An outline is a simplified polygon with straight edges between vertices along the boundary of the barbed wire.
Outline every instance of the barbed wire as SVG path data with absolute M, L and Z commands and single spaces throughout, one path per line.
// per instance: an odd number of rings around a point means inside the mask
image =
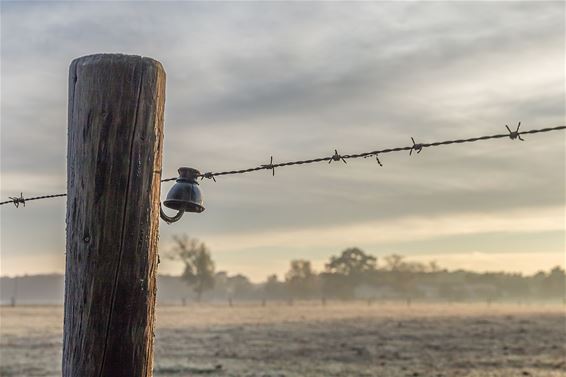
M 492 135 L 463 139 L 459 139 L 428 143 L 416 143 L 412 137 L 411 138 L 413 144 L 409 146 L 383 149 L 356 154 L 350 154 L 340 155 L 336 149 L 334 155 L 306 160 L 301 160 L 273 164 L 273 156 L 270 163 L 251 168 L 219 172 L 207 172 L 199 175 L 201 179 L 207 178 L 215 180 L 215 177 L 226 175 L 241 174 L 262 170 L 272 170 L 272 174 L 275 175 L 275 168 L 295 165 L 312 164 L 310 163 L 341 161 L 345 163 L 347 159 L 364 158 L 375 156 L 378 163 L 382 166 L 379 156 L 381 154 L 404 151 L 409 151 L 410 156 L 414 152 L 419 153 L 425 148 L 436 147 L 444 145 L 468 143 L 492 139 L 507 138 L 514 140 L 518 139 L 522 141 L 521 135 L 540 133 L 566 129 L 566 126 L 561 126 L 523 131 L 519 131 L 522 122 L 519 122 L 515 131 L 511 131 L 507 124 L 506 127 L 509 133 Z M 177 180 L 177 176 L 171 178 L 163 179 L 162 182 Z
M 348 159 L 375 157 L 378 164 L 383 167 L 378 155 L 396 152 L 409 151 L 409 155 L 421 153 L 423 149 L 428 148 L 454 144 L 470 143 L 494 139 L 507 138 L 514 140 L 524 141 L 521 135 L 535 134 L 561 130 L 566 129 L 566 126 L 559 126 L 539 129 L 535 129 L 524 131 L 520 131 L 521 122 L 519 122 L 515 131 L 511 130 L 508 125 L 504 125 L 509 133 L 491 135 L 462 139 L 458 139 L 427 143 L 418 143 L 411 137 L 412 145 L 401 147 L 389 148 L 354 154 L 347 154 L 341 155 L 336 148 L 333 155 L 313 159 L 292 161 L 279 163 L 273 163 L 273 155 L 270 159 L 270 163 L 246 169 L 215 172 L 206 172 L 197 176 L 203 179 L 211 179 L 217 182 L 215 177 L 227 175 L 243 174 L 263 170 L 271 170 L 274 177 L 275 169 L 282 167 L 317 163 L 324 162 L 332 163 L 341 161 L 346 164 Z M 26 202 L 36 200 L 67 196 L 65 193 L 24 198 L 22 192 L 19 197 L 8 197 L 11 200 L 0 202 L 0 205 L 12 203 L 17 207 L 21 204 L 25 205 Z M 161 182 L 176 181 L 177 177 L 162 179 Z
M 10 200 L 6 201 L 0 202 L 0 205 L 8 204 L 9 203 L 13 203 L 17 209 L 21 203 L 25 207 L 26 202 L 31 201 L 45 199 L 60 197 L 64 197 L 68 194 L 64 193 L 62 194 L 46 195 L 33 197 L 25 198 L 23 197 L 22 192 L 19 197 L 9 197 Z

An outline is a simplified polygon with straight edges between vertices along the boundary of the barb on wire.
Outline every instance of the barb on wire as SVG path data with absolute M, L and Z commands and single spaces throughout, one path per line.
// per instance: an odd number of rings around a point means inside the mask
M 269 164 L 264 164 L 260 166 L 246 169 L 217 172 L 208 172 L 198 175 L 202 179 L 206 178 L 216 181 L 215 177 L 225 175 L 242 174 L 262 170 L 271 169 L 274 176 L 275 168 L 289 166 L 317 163 L 325 161 L 329 163 L 340 160 L 347 164 L 346 159 L 350 159 L 375 156 L 380 166 L 383 166 L 379 158 L 379 154 L 405 151 L 409 151 L 410 156 L 414 151 L 418 154 L 425 148 L 456 144 L 470 143 L 494 139 L 507 138 L 514 140 L 518 139 L 524 141 L 521 135 L 551 132 L 552 131 L 565 130 L 566 126 L 560 126 L 520 131 L 521 122 L 519 122 L 515 131 L 513 131 L 506 125 L 508 133 L 483 136 L 464 139 L 458 139 L 427 143 L 418 143 L 411 137 L 413 145 L 409 146 L 390 148 L 348 155 L 340 155 L 336 149 L 334 155 L 306 160 L 292 161 L 274 164 L 272 156 Z M 8 201 L 0 202 L 1 205 L 12 203 L 17 207 L 21 204 L 34 200 L 52 198 L 66 196 L 66 194 L 61 194 L 24 198 L 22 193 L 19 197 L 10 197 Z M 176 177 L 161 179 L 161 183 L 176 180 Z
M 336 148 L 335 150 L 335 154 L 327 160 L 329 164 L 334 161 L 338 161 L 342 160 L 346 165 L 347 163 L 344 157 L 345 156 L 340 155 L 337 150 Z
M 410 153 L 408 154 L 412 155 L 413 150 L 414 151 L 418 154 L 422 151 L 423 147 L 423 144 L 419 143 L 416 143 L 413 137 L 411 137 L 411 139 L 413 143 L 412 148 L 411 146 Z
M 205 179 L 203 178 L 212 179 L 215 183 L 216 181 L 216 180 L 213 173 L 211 172 L 206 172 L 201 175 L 201 180 Z
M 378 154 L 378 153 L 374 154 L 371 154 L 363 156 L 365 158 L 366 158 L 370 157 L 375 156 L 376 160 L 376 161 L 379 165 L 380 166 L 382 167 L 383 165 L 380 160 Z
M 273 156 L 271 156 L 270 161 L 270 162 L 271 163 L 262 165 L 263 168 L 268 170 L 272 170 L 272 176 L 276 175 L 275 174 L 275 167 L 273 163 Z
M 19 204 L 23 204 L 24 208 L 25 207 L 25 203 L 26 201 L 24 197 L 23 198 L 23 193 L 21 192 L 19 197 L 9 197 L 17 209 L 19 206 Z
M 518 139 L 522 141 L 524 141 L 525 140 L 521 138 L 521 134 L 519 133 L 519 129 L 521 125 L 521 121 L 520 123 L 519 121 L 517 127 L 515 131 L 511 131 L 511 130 L 508 125 L 505 125 L 505 126 L 509 132 L 509 138 L 512 140 Z
M 379 161 L 379 157 L 377 153 L 375 155 L 377 163 L 382 167 L 383 167 L 383 166 L 380 160 Z

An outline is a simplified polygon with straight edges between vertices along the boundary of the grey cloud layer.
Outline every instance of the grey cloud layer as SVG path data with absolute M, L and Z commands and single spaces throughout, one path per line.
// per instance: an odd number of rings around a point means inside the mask
M 72 58 L 96 52 L 118 52 L 142 54 L 161 60 L 168 73 L 164 170 L 167 177 L 175 174 L 176 166 L 191 165 L 206 170 L 222 170 L 264 163 L 273 154 L 276 159 L 297 159 L 329 154 L 336 147 L 345 153 L 408 144 L 410 135 L 424 141 L 499 132 L 505 124 L 523 120 L 526 128 L 556 125 L 565 122 L 564 25 L 565 7 L 564 3 L 460 3 L 221 3 L 51 3 L 2 3 L 1 50 L 2 67 L 1 142 L 2 197 L 13 194 L 14 184 L 6 180 L 25 175 L 61 181 L 60 189 L 65 190 L 67 68 Z M 275 179 L 261 172 L 244 177 L 223 177 L 218 184 L 203 183 L 209 209 L 197 220 L 191 220 L 190 233 L 216 233 L 337 224 L 414 215 L 476 211 L 503 211 L 511 208 L 564 205 L 564 136 L 558 134 L 533 136 L 518 146 L 501 140 L 472 147 L 454 147 L 425 151 L 416 158 L 394 155 L 384 157 L 385 168 L 364 160 L 347 165 L 279 169 Z M 63 229 L 27 218 L 35 227 L 53 227 L 63 249 Z M 3 250 L 14 254 L 18 243 L 10 236 L 3 239 Z M 2 220 L 3 233 L 18 235 L 18 225 Z M 186 228 L 163 228 L 164 237 Z M 41 187 L 28 189 L 27 194 L 41 193 Z

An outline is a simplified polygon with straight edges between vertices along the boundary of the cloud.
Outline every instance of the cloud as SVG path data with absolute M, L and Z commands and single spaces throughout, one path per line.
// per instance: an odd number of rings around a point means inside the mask
M 565 120 L 564 19 L 566 6 L 562 3 L 486 2 L 271 3 L 119 2 L 79 3 L 7 3 L 1 3 L 1 68 L 0 195 L 57 193 L 65 187 L 67 69 L 72 58 L 95 52 L 120 52 L 147 55 L 162 61 L 168 74 L 163 174 L 173 176 L 180 165 L 215 171 L 260 165 L 272 155 L 278 161 L 330 155 L 336 147 L 343 154 L 409 144 L 411 136 L 424 142 L 504 132 L 504 125 L 523 121 L 524 129 L 558 125 Z M 496 218 L 515 211 L 564 206 L 566 145 L 562 134 L 531 135 L 522 143 L 503 140 L 426 150 L 415 158 L 400 154 L 382 156 L 383 169 L 370 160 L 351 161 L 347 166 L 325 165 L 279 169 L 275 178 L 263 173 L 220 178 L 218 184 L 203 183 L 207 209 L 199 218 L 188 217 L 174 227 L 162 227 L 163 239 L 181 231 L 227 241 L 236 234 L 272 234 L 272 247 L 297 229 L 327 229 L 329 233 L 347 230 L 361 237 L 375 237 L 363 227 L 378 224 L 399 235 L 388 223 L 406 227 L 408 219 L 464 217 L 483 213 Z M 64 249 L 64 219 L 47 222 L 25 216 L 16 220 L 2 208 L 3 257 L 10 258 L 20 252 L 23 228 L 42 229 L 59 237 L 50 252 Z M 60 215 L 52 205 L 33 203 L 54 217 Z
M 435 216 L 412 216 L 386 220 L 336 225 L 323 227 L 315 226 L 284 230 L 218 235 L 202 235 L 212 249 L 218 252 L 258 249 L 275 245 L 279 248 L 293 248 L 326 247 L 331 250 L 341 244 L 345 247 L 360 244 L 379 244 L 397 242 L 411 242 L 449 236 L 461 236 L 485 233 L 536 233 L 554 231 L 565 231 L 564 206 L 516 210 L 494 213 L 472 213 Z M 165 249 L 167 244 L 162 243 Z
M 408 260 L 422 262 L 426 263 L 434 260 L 441 261 L 441 267 L 452 270 L 459 269 L 488 272 L 515 272 L 529 275 L 541 271 L 547 271 L 556 266 L 566 267 L 564 254 L 559 252 L 551 252 L 509 253 L 484 253 L 479 251 L 471 253 L 458 253 L 449 255 L 445 254 L 429 254 L 409 257 Z

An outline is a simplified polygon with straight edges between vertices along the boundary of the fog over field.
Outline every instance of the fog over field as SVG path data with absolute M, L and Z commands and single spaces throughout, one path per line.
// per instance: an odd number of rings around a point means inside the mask
M 243 377 L 313 377 L 384 376 L 398 377 L 419 376 L 514 377 L 518 376 L 561 377 L 566 373 L 564 315 L 564 307 L 560 305 L 529 305 L 444 304 L 440 305 L 381 303 L 344 303 L 329 301 L 323 307 L 320 302 L 269 303 L 264 308 L 258 304 L 228 306 L 222 305 L 159 306 L 157 312 L 154 373 L 156 377 L 224 376 Z M 59 377 L 62 340 L 62 307 L 33 307 L 11 308 L 2 307 L 0 311 L 0 375 L 4 377 L 36 376 Z

